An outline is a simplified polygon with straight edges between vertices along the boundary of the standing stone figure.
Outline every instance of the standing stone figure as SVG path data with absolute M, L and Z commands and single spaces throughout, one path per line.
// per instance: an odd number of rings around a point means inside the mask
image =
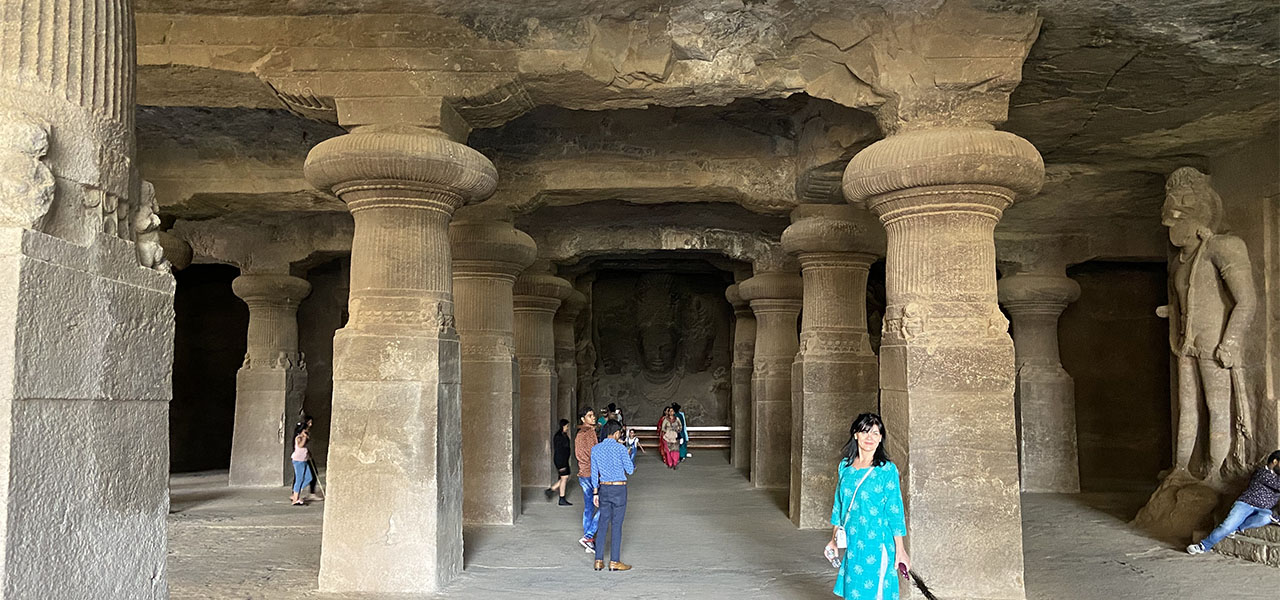
M 1256 296 L 1246 244 L 1239 237 L 1218 233 L 1223 212 L 1221 199 L 1210 185 L 1209 177 L 1188 166 L 1172 172 L 1167 183 L 1161 222 L 1169 229 L 1169 239 L 1179 250 L 1172 271 L 1170 305 L 1156 311 L 1170 320 L 1170 342 L 1178 361 L 1178 410 L 1174 469 L 1188 469 L 1201 426 L 1197 400 L 1203 395 L 1208 415 L 1208 461 L 1205 478 L 1210 484 L 1221 483 L 1223 466 L 1232 450 L 1232 414 L 1235 410 L 1235 435 L 1241 446 L 1250 434 L 1249 411 L 1241 369 L 1243 336 L 1256 310 Z

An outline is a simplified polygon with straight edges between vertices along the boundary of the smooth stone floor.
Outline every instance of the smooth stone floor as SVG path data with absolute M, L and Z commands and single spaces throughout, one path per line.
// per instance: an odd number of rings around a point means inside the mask
M 782 510 L 784 491 L 757 490 L 728 464 L 723 453 L 699 452 L 676 471 L 665 469 L 653 454 L 643 455 L 631 481 L 622 559 L 636 568 L 629 572 L 593 572 L 590 557 L 576 542 L 581 533 L 581 491 L 571 477 L 571 508 L 545 502 L 540 489 L 526 489 L 523 515 L 515 527 L 466 527 L 465 572 L 439 598 L 594 598 L 607 587 L 610 597 L 667 600 L 675 598 L 829 598 L 835 574 L 819 553 L 830 531 L 796 531 Z M 1280 598 L 1280 570 L 1211 554 L 1191 558 L 1170 544 L 1151 539 L 1124 524 L 1143 499 L 1134 495 L 1023 495 L 1028 600 L 1092 600 L 1188 598 L 1248 600 Z M 169 581 L 173 599 L 327 599 L 372 598 L 377 596 L 321 594 L 315 590 L 320 550 L 322 502 L 301 508 L 288 505 L 288 490 L 227 489 L 225 472 L 173 476 L 171 486 Z

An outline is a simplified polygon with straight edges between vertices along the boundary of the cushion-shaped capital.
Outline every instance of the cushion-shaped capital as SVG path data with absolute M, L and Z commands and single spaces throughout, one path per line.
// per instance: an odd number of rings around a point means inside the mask
M 738 290 L 742 299 L 748 302 L 759 300 L 800 300 L 803 296 L 803 280 L 799 274 L 784 272 L 764 272 L 756 275 L 738 284 Z
M 1001 278 L 997 283 L 999 300 L 1002 304 L 1011 305 L 1026 303 L 1062 305 L 1064 307 L 1080 297 L 1081 289 L 1078 283 L 1064 275 L 1029 273 L 1017 273 Z
M 312 285 L 304 279 L 284 274 L 245 274 L 237 277 L 232 281 L 232 289 L 234 294 L 247 302 L 268 302 L 296 306 L 310 293 Z
M 788 252 L 794 254 L 821 252 L 845 252 L 884 256 L 886 247 L 886 234 L 877 219 L 866 210 L 849 205 L 802 205 L 792 212 L 792 223 L 781 235 L 782 247 Z

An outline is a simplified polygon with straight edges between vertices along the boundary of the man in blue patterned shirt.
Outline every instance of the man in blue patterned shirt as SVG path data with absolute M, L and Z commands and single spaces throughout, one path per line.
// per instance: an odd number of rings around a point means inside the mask
M 620 549 L 627 497 L 627 475 L 634 472 L 634 464 L 626 447 L 620 442 L 623 427 L 617 420 L 610 420 L 603 427 L 604 440 L 591 449 L 591 482 L 595 491 L 594 504 L 599 507 L 599 525 L 595 547 L 595 570 L 602 570 L 604 566 L 604 540 L 607 534 L 610 539 L 610 570 L 621 571 L 630 570 L 630 566 L 620 561 Z

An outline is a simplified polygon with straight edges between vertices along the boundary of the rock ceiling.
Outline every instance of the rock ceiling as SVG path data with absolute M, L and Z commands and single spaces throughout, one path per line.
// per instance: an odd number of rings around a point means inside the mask
M 902 93 L 902 73 L 929 74 L 937 87 L 965 89 L 976 107 L 1009 106 L 1004 128 L 1032 141 L 1046 159 L 1045 191 L 1012 207 L 998 230 L 1003 237 L 1047 233 L 1146 239 L 1147 256 L 1162 256 L 1164 245 L 1157 217 L 1166 173 L 1280 128 L 1280 11 L 1272 1 L 1065 0 L 949 2 L 710 0 L 675 2 L 568 0 L 536 2 L 401 0 L 288 1 L 212 0 L 201 3 L 138 0 L 139 144 L 143 175 L 154 182 L 168 219 L 207 219 L 235 213 L 343 211 L 341 202 L 311 189 L 301 177 L 301 163 L 312 144 L 341 132 L 337 98 L 377 95 L 445 97 L 473 127 L 469 143 L 493 159 L 503 179 L 495 199 L 528 214 L 573 215 L 587 226 L 654 218 L 661 207 L 684 206 L 683 224 L 714 227 L 718 218 L 766 231 L 761 219 L 785 225 L 785 214 L 797 200 L 832 201 L 839 170 L 851 155 L 883 134 L 873 114 L 891 98 L 899 100 L 901 120 L 910 120 L 911 92 Z M 707 202 L 742 206 L 751 218 L 703 209 Z M 609 210 L 572 210 L 586 203 L 608 203 Z

